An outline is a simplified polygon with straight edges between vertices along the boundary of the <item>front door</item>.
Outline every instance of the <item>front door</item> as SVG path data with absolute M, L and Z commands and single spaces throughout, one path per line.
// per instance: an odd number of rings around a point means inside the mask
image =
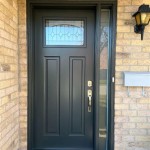
M 72 10 L 64 9 L 39 9 L 41 8 L 35 10 L 34 15 L 34 48 L 34 88 L 33 111 L 33 126 L 33 142 L 32 149 L 45 150 L 93 150 L 94 144 L 93 133 L 93 127 L 94 94 L 93 90 L 94 80 L 94 56 L 95 12 L 91 9 L 77 9 L 73 8 Z

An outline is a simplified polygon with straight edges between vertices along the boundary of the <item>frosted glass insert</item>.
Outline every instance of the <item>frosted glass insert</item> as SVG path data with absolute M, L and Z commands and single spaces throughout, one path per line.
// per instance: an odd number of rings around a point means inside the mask
M 80 21 L 62 20 L 46 20 L 45 35 L 46 33 L 46 44 L 47 46 L 51 46 L 68 45 L 84 45 L 84 21 Z

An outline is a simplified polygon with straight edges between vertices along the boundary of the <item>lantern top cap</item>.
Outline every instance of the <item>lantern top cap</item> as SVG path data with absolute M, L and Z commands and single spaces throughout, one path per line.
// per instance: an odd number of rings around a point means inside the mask
M 149 5 L 146 5 L 144 4 L 140 6 L 137 12 L 133 14 L 133 18 L 134 17 L 139 13 L 145 12 L 146 14 L 146 12 L 149 13 L 150 13 L 150 9 Z

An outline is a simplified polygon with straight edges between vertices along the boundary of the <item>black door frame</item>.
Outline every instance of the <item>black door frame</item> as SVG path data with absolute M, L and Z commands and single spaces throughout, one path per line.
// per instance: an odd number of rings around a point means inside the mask
M 116 17 L 117 7 L 116 0 L 101 1 L 101 0 L 98 1 L 94 0 L 90 1 L 90 0 L 57 0 L 27 0 L 27 36 L 28 44 L 27 42 L 28 48 L 28 134 L 27 138 L 28 146 L 28 150 L 31 150 L 32 147 L 33 137 L 32 138 L 33 133 L 32 126 L 34 121 L 32 117 L 33 116 L 32 111 L 33 113 L 33 105 L 32 105 L 34 94 L 34 79 L 33 81 L 34 73 L 34 40 L 33 17 L 33 13 L 34 9 L 41 7 L 47 8 L 54 7 L 65 6 L 69 7 L 76 6 L 85 7 L 90 6 L 95 7 L 96 16 L 95 37 L 95 64 L 94 68 L 95 72 L 95 83 L 94 87 L 95 91 L 95 100 L 94 109 L 95 107 L 94 116 L 94 150 L 99 150 L 99 96 L 99 51 L 100 47 L 99 43 L 100 39 L 100 21 L 101 9 L 110 9 L 111 14 L 110 23 L 110 36 L 109 38 L 111 39 L 109 43 L 110 54 L 109 69 L 110 70 L 109 77 L 109 90 L 108 111 L 108 119 L 107 136 L 108 134 L 107 141 L 107 150 L 114 150 L 114 82 L 112 82 L 112 79 L 115 75 L 115 63 L 116 31 Z

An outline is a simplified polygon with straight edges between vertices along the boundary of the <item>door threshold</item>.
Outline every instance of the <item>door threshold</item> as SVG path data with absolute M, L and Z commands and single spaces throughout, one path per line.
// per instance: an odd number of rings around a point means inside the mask
M 43 149 L 39 148 L 34 148 L 31 150 L 93 150 L 93 148 L 43 148 L 45 149 L 41 148 Z

